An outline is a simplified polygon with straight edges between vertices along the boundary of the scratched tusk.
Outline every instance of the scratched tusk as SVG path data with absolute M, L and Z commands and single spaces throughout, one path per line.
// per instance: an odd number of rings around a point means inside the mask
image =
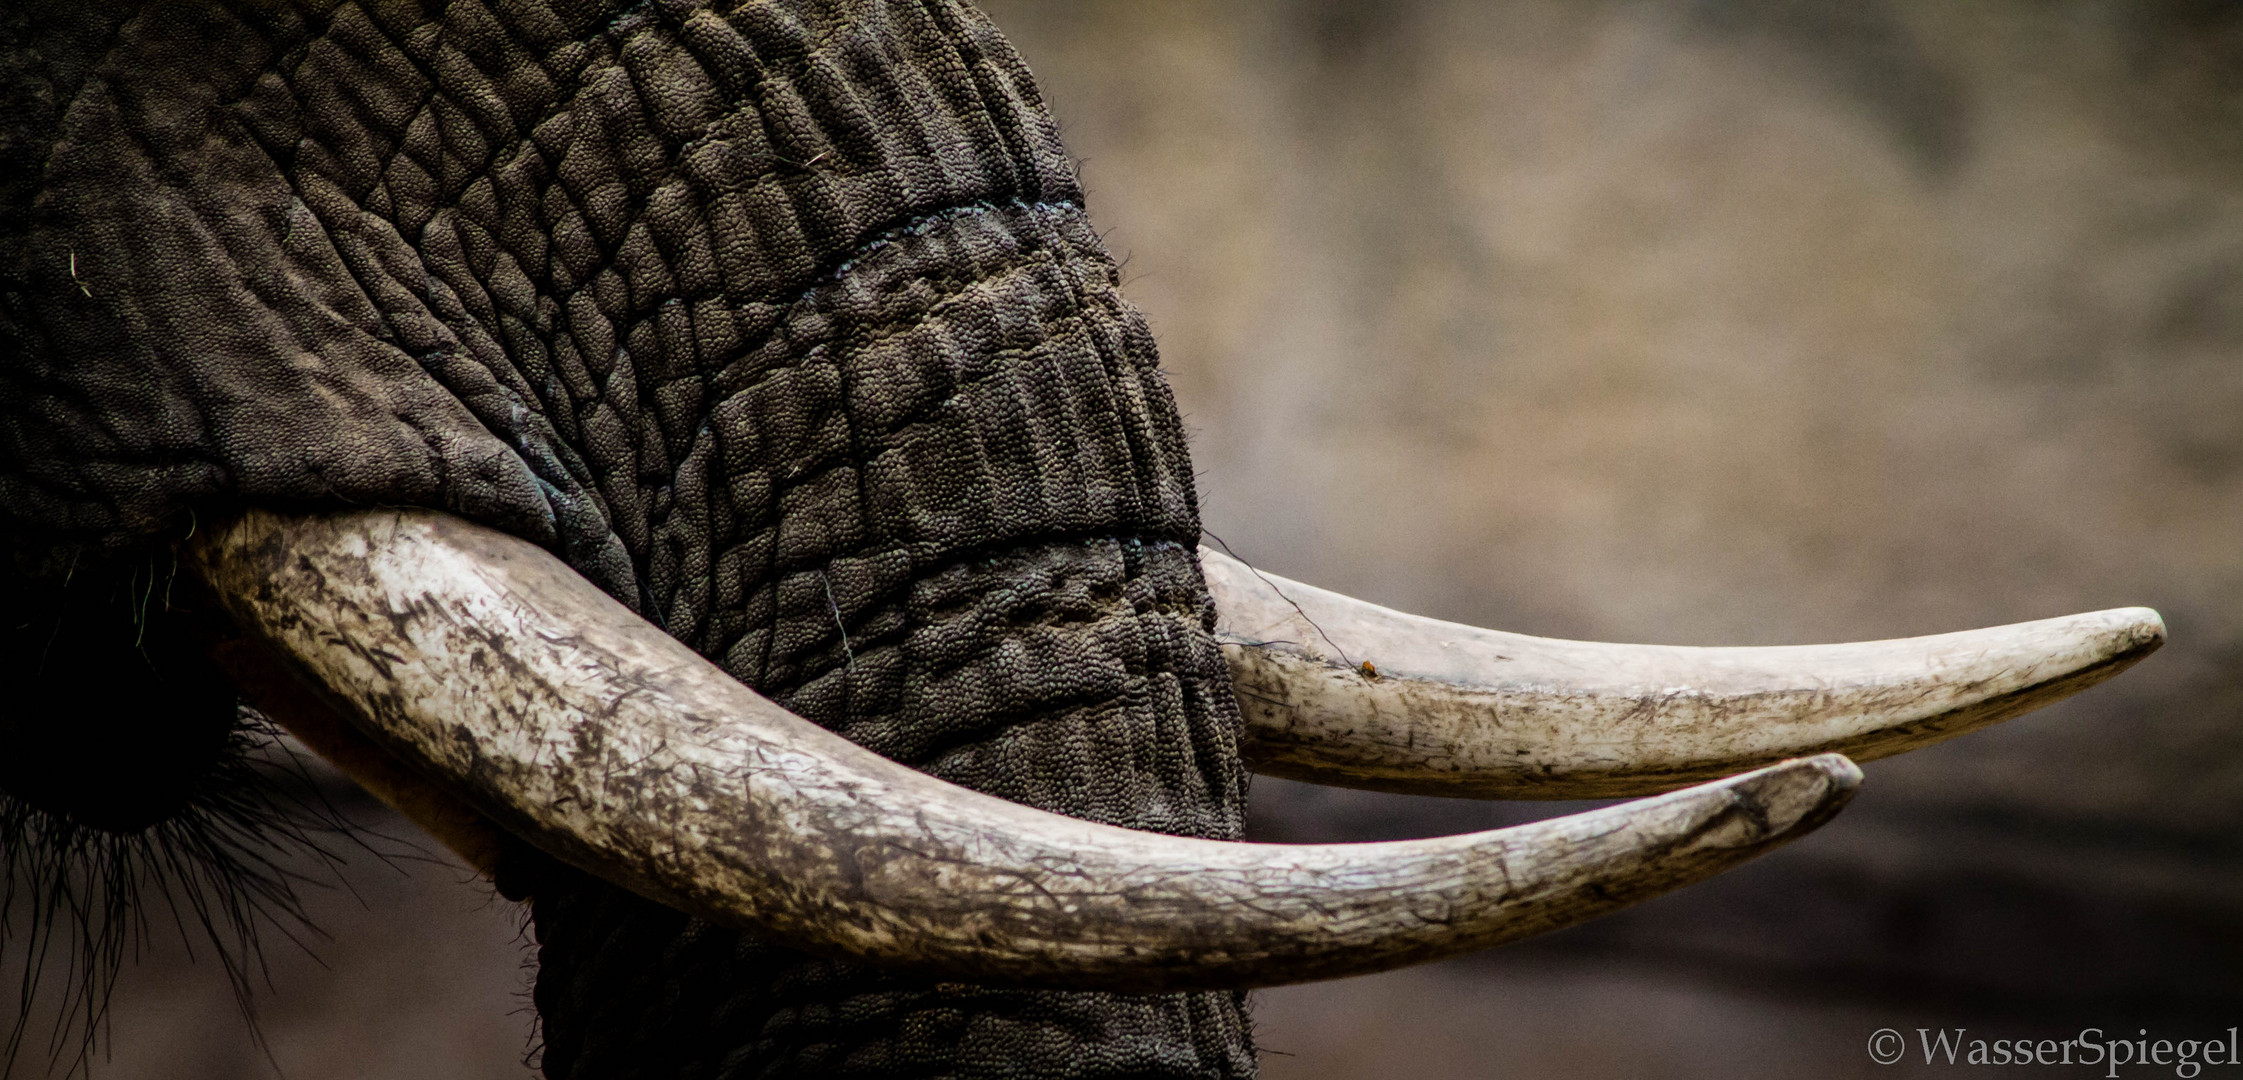
M 1556 799 L 1626 796 L 1660 792 L 1793 757 L 1832 751 L 1867 761 L 1913 750 L 2031 711 L 2108 679 L 2156 649 L 2166 636 L 2160 615 L 2148 608 L 2124 608 L 1928 637 L 1814 646 L 1712 648 L 1575 642 L 1507 633 L 1413 616 L 1255 570 L 1204 547 L 1201 556 L 1245 724 L 1242 752 L 1258 772 L 1324 784 L 1423 794 Z
M 193 541 L 187 555 L 243 632 L 290 667 L 368 741 L 455 800 L 553 856 L 679 909 L 801 949 L 965 981 L 1141 991 L 1261 986 L 1371 972 L 1487 947 L 1578 922 L 1732 867 L 1821 825 L 1851 797 L 1860 772 L 1837 754 L 1796 760 L 1668 795 L 1494 832 L 1375 845 L 1265 845 L 1180 838 L 1078 821 L 974 793 L 878 757 L 778 707 L 638 617 L 536 546 L 435 512 L 390 510 L 304 518 L 254 511 Z

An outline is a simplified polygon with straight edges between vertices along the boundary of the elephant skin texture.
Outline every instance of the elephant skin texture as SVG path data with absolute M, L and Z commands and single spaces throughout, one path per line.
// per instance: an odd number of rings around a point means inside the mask
M 534 542 L 746 684 L 862 746 L 961 785 L 1086 820 L 1213 839 L 1241 835 L 1244 787 L 1236 711 L 1196 556 L 1197 508 L 1182 430 L 1143 318 L 1127 304 L 1032 76 L 981 14 L 950 0 L 758 3 L 241 3 L 10 3 L 0 15 L 0 276 L 0 534 L 18 582 L 127 583 L 185 537 L 248 504 L 310 511 L 396 504 L 445 511 Z M 800 955 L 704 924 L 544 858 L 509 861 L 500 888 L 532 899 L 545 1074 L 558 1077 L 931 1076 L 1247 1076 L 1255 1070 L 1242 994 L 1125 995 L 943 984 Z M 88 599 L 120 623 L 150 605 Z

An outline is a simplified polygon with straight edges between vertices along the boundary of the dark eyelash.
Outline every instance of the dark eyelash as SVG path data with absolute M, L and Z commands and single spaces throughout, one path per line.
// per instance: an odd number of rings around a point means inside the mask
M 200 944 L 215 955 L 260 1046 L 250 994 L 266 977 L 261 932 L 275 932 L 304 949 L 322 935 L 305 914 L 298 890 L 341 883 L 340 869 L 351 851 L 394 862 L 384 838 L 348 823 L 332 805 L 269 720 L 244 707 L 215 764 L 199 779 L 181 811 L 138 832 L 118 833 L 91 827 L 0 792 L 0 978 L 15 976 L 20 991 L 16 1014 L 0 1034 L 0 1075 L 8 1075 L 35 1031 L 46 1030 L 47 1069 L 68 1076 L 87 1070 L 105 1030 L 108 1003 L 124 960 L 141 952 L 167 917 L 193 955 Z M 42 1011 L 40 1002 L 56 995 L 54 1007 Z

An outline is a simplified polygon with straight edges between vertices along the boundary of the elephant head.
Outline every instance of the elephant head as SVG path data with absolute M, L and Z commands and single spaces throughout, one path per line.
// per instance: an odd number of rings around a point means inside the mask
M 1721 651 L 1547 641 L 1423 620 L 1271 577 L 1200 548 L 1191 463 L 1148 328 L 1126 301 L 1033 79 L 991 25 L 958 0 L 108 1 L 4 6 L 0 481 L 17 687 L 0 733 L 9 859 L 36 907 L 86 908 L 87 879 L 253 852 L 273 835 L 240 754 L 239 696 L 428 828 L 532 912 L 548 1076 L 919 1075 L 1239 1076 L 1255 1069 L 1242 988 L 1391 967 L 1560 927 L 1718 871 L 1810 830 L 1843 805 L 1866 759 L 1965 733 L 2109 677 L 2163 640 L 2156 614 L 2137 608 L 1906 642 Z M 1239 845 L 1247 770 L 1355 786 L 1485 797 L 1657 796 L 1508 831 L 1382 846 Z

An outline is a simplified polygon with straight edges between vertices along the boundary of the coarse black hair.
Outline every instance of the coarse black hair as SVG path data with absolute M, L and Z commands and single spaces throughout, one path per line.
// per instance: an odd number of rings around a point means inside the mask
M 119 969 L 169 923 L 194 954 L 200 946 L 216 957 L 254 1031 L 249 995 L 264 973 L 260 933 L 273 930 L 300 944 L 318 933 L 306 918 L 298 890 L 330 879 L 348 847 L 365 845 L 337 815 L 269 720 L 242 705 L 207 653 L 223 624 L 207 606 L 191 602 L 169 551 L 118 558 L 74 553 L 45 566 L 0 565 L 0 978 L 13 977 L 19 991 L 13 1018 L 0 1018 L 0 1074 L 6 1074 L 42 1030 L 48 1069 L 72 1075 L 90 1069 Z

